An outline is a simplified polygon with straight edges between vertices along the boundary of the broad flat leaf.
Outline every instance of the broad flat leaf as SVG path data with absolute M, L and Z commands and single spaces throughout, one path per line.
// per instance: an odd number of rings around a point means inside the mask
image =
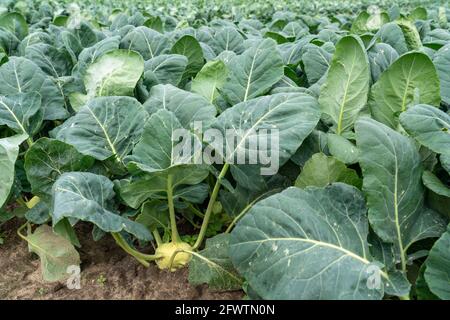
M 144 26 L 145 26 L 152 29 L 162 33 L 164 32 L 164 27 L 163 22 L 159 16 L 153 16 L 149 18 L 144 22 Z
M 362 118 L 356 122 L 356 137 L 357 145 L 360 150 L 360 163 L 363 174 L 363 190 L 367 197 L 368 215 L 372 228 L 384 242 L 393 243 L 396 251 L 402 258 L 402 264 L 406 263 L 406 251 L 413 242 L 429 237 L 438 236 L 442 231 L 443 222 L 437 213 L 424 208 L 424 190 L 421 180 L 423 170 L 420 155 L 413 141 L 409 138 L 372 119 Z
M 176 86 L 181 82 L 182 76 L 185 71 L 188 61 L 187 57 L 177 54 L 169 54 L 165 55 L 161 55 L 149 60 L 145 61 L 144 66 L 144 79 L 143 84 L 149 89 L 153 86 L 159 84 L 170 84 Z
M 242 285 L 242 279 L 235 271 L 229 255 L 229 234 L 219 234 L 212 238 L 206 240 L 205 248 L 198 253 L 194 253 L 191 261 L 189 264 L 189 283 L 195 286 L 203 284 L 208 284 L 208 288 L 212 290 L 222 291 L 237 290 L 241 289 Z
M 239 273 L 243 275 L 258 295 L 265 299 L 380 299 L 383 295 L 382 282 L 379 290 L 368 288 L 371 267 L 376 267 L 372 265 L 367 241 L 368 227 L 364 197 L 358 189 L 341 183 L 337 183 L 325 188 L 310 187 L 304 190 L 297 188 L 291 188 L 263 200 L 254 205 L 231 233 L 230 246 L 230 256 Z M 322 285 L 333 282 L 332 286 Z
M 216 108 L 205 99 L 205 98 L 198 94 L 185 91 L 169 84 L 167 85 L 159 85 L 152 87 L 149 98 L 143 105 L 147 112 L 151 115 L 155 113 L 159 110 L 167 110 L 173 112 L 178 120 L 184 128 L 190 129 L 194 121 L 201 122 L 203 128 L 207 128 L 211 122 L 215 119 L 216 112 Z
M 450 298 L 450 226 L 448 226 L 446 231 L 434 244 L 425 263 L 426 267 L 424 274 L 425 279 L 431 291 L 440 298 L 444 300 L 449 300 Z
M 118 192 L 120 196 L 128 206 L 136 209 L 140 207 L 140 205 L 148 199 L 166 199 L 167 185 L 167 176 L 164 171 L 160 173 L 154 173 L 115 181 Z M 171 168 L 170 172 L 173 176 L 174 197 L 179 196 L 179 190 L 186 191 L 183 187 L 183 185 L 190 185 L 195 186 L 201 183 L 208 175 L 208 170 L 203 170 L 203 169 L 191 166 L 179 166 L 175 168 Z
M 277 82 L 283 77 L 283 63 L 281 57 L 276 49 L 276 43 L 270 39 L 266 39 L 251 47 L 241 54 L 233 58 L 228 65 L 230 71 L 230 75 L 221 91 L 225 96 L 229 103 L 233 105 L 259 96 L 265 93 Z
M 28 33 L 28 26 L 26 20 L 22 14 L 18 12 L 10 12 L 8 13 L 3 13 L 0 17 L 0 27 L 4 28 L 14 33 L 18 38 L 23 39 Z
M 314 38 L 311 34 L 293 42 L 289 42 L 283 43 L 277 46 L 277 48 L 281 55 L 284 65 L 290 65 L 294 67 L 298 65 L 302 59 L 303 54 L 306 49 L 306 46 L 308 46 L 310 41 Z
M 304 48 L 304 53 L 302 57 L 304 68 L 309 84 L 313 84 L 317 82 L 321 77 L 325 75 L 330 65 L 332 54 L 326 51 L 325 49 L 314 44 L 307 44 Z
M 439 298 L 430 291 L 428 284 L 427 284 L 425 279 L 424 274 L 426 268 L 426 264 L 424 263 L 419 270 L 419 274 L 416 280 L 415 285 L 415 291 L 418 300 L 439 300 Z
M 416 7 L 415 9 L 411 11 L 408 17 L 411 21 L 420 20 L 426 20 L 428 15 L 426 9 L 422 7 Z
M 163 198 L 166 192 L 167 186 L 167 182 L 164 176 L 160 175 L 146 175 L 142 177 L 134 177 L 115 181 L 117 191 L 120 196 L 127 205 L 135 209 L 139 208 L 141 204 L 150 198 Z
M 67 269 L 71 266 L 80 266 L 80 256 L 72 244 L 66 239 L 61 236 L 54 233 L 51 227 L 44 225 L 37 228 L 34 232 L 26 237 L 30 250 L 38 255 L 41 261 L 41 270 L 43 278 L 46 281 L 53 282 L 62 280 L 70 276 Z
M 169 217 L 169 211 L 167 205 L 168 203 L 155 199 L 145 202 L 141 208 L 140 214 L 137 217 L 135 221 L 147 227 L 151 231 L 158 229 L 167 230 L 170 224 Z
M 199 139 L 189 132 L 189 136 L 183 138 L 182 142 L 178 142 L 179 138 L 175 136 L 177 130 L 184 129 L 174 113 L 163 109 L 151 115 L 147 122 L 145 123 L 141 139 L 134 148 L 132 154 L 125 159 L 128 167 L 131 171 L 136 171 L 136 168 L 149 173 L 165 172 L 169 175 L 172 168 L 184 165 L 194 165 L 192 169 L 193 171 L 196 163 L 200 164 L 197 157 L 201 156 L 201 147 L 199 151 L 190 147 L 193 145 L 202 145 Z M 190 152 L 184 152 L 184 146 L 188 147 Z M 201 170 L 206 170 L 202 166 Z
M 43 43 L 39 43 L 26 47 L 25 52 L 25 57 L 34 62 L 38 66 L 47 74 L 55 78 L 56 79 L 60 77 L 69 75 L 73 65 L 71 57 L 68 51 L 64 48 L 57 48 L 51 45 Z
M 0 67 L 0 93 L 3 95 L 9 95 L 19 93 L 26 93 L 39 92 L 42 98 L 41 103 L 44 115 L 44 120 L 49 120 L 64 119 L 68 117 L 68 112 L 65 108 L 64 96 L 61 88 L 51 80 L 49 76 L 44 73 L 35 63 L 27 59 L 20 57 L 10 57 L 9 61 Z
M 331 155 L 332 155 L 337 159 L 341 161 L 346 164 L 353 164 L 359 161 L 359 151 L 357 147 L 351 142 L 344 137 L 336 134 L 328 133 L 327 136 L 327 143 L 328 149 Z
M 293 156 L 289 159 L 294 163 L 301 167 L 303 167 L 306 162 L 310 159 L 313 154 L 318 153 L 328 153 L 327 148 L 327 134 L 319 130 L 315 129 L 304 141 Z
M 360 188 L 362 183 L 355 170 L 347 168 L 344 163 L 334 158 L 321 153 L 317 153 L 311 157 L 311 159 L 306 162 L 300 174 L 295 182 L 295 187 L 304 188 L 309 186 L 324 187 L 335 182 L 342 182 Z
M 214 36 L 212 43 L 210 44 L 215 53 L 219 54 L 224 51 L 232 51 L 237 54 L 241 54 L 245 49 L 244 44 L 243 46 L 244 39 L 240 33 L 236 29 L 232 27 L 224 27 L 219 30 Z
M 81 154 L 72 146 L 61 141 L 47 138 L 41 138 L 34 143 L 27 151 L 25 155 L 25 163 L 24 167 L 32 189 L 33 194 L 43 197 L 47 197 L 51 195 L 52 185 L 62 173 L 74 171 L 83 171 L 91 167 L 94 162 L 93 158 Z
M 374 35 L 373 41 L 384 43 L 389 45 L 395 49 L 400 56 L 408 51 L 409 51 L 407 46 L 406 41 L 401 28 L 395 22 L 391 22 L 386 24 L 382 26 L 375 36 Z
M 56 138 L 73 146 L 82 154 L 89 155 L 99 160 L 105 160 L 113 156 L 120 161 L 130 152 L 134 144 L 139 140 L 145 120 L 148 116 L 140 103 L 132 97 L 99 97 L 91 100 L 74 116 L 65 122 L 57 134 Z
M 338 134 L 352 129 L 353 125 L 361 110 L 366 105 L 369 88 L 370 75 L 368 59 L 363 46 L 359 39 L 353 36 L 345 36 L 336 45 L 336 50 L 332 58 L 325 83 L 321 89 L 319 99 L 319 103 L 323 112 L 330 116 L 335 126 L 335 132 Z
M 41 97 L 39 93 L 36 92 L 32 93 L 21 93 L 5 96 L 0 96 L 0 125 L 6 125 L 17 133 L 21 133 L 33 136 L 39 129 L 42 123 L 42 119 L 43 115 L 41 109 Z
M 86 73 L 84 79 L 84 83 L 89 97 L 114 95 L 118 96 L 123 95 L 132 95 L 134 87 L 142 74 L 144 69 L 144 62 L 141 56 L 137 52 L 121 49 L 108 52 L 101 56 L 92 64 L 86 69 Z
M 450 155 L 450 115 L 438 109 L 440 108 L 427 105 L 416 105 L 400 115 L 400 122 L 402 126 L 409 134 L 423 145 L 435 152 L 441 154 Z
M 370 64 L 372 82 L 374 83 L 378 80 L 380 76 L 399 56 L 396 50 L 388 44 L 382 43 L 375 43 L 370 49 L 367 53 Z
M 222 205 L 227 214 L 234 217 L 246 212 L 253 205 L 257 202 L 273 194 L 280 192 L 293 184 L 287 178 L 277 174 L 277 175 L 267 177 L 266 179 L 260 179 L 263 178 L 260 174 L 257 180 L 250 181 L 251 189 L 247 188 L 241 184 L 238 184 L 235 189 L 231 188 L 229 190 L 220 190 L 219 197 Z
M 0 205 L 1 208 L 5 202 L 8 198 L 11 189 L 14 182 L 15 174 L 15 163 L 17 159 L 19 152 L 19 145 L 29 137 L 24 134 L 9 137 L 0 139 Z
M 191 90 L 199 94 L 207 99 L 211 103 L 216 99 L 219 94 L 217 90 L 220 90 L 224 84 L 228 74 L 228 70 L 225 64 L 220 60 L 214 60 L 216 61 L 211 61 L 205 64 L 203 67 L 193 80 L 191 86 Z
M 448 71 L 450 68 L 450 44 L 447 44 L 436 52 L 434 56 L 433 61 L 439 76 L 440 80 L 440 84 L 442 100 L 448 104 L 450 104 L 450 74 Z
M 40 201 L 35 205 L 25 214 L 25 218 L 32 223 L 40 225 L 45 223 L 50 219 L 50 215 L 49 206 L 45 201 Z
M 130 233 L 142 240 L 151 240 L 152 238 L 148 230 L 142 225 L 121 216 L 111 210 L 112 202 L 115 195 L 113 188 L 113 183 L 106 177 L 90 173 L 76 172 L 62 174 L 57 180 L 53 186 L 52 191 L 53 197 L 51 214 L 52 214 L 53 227 L 60 221 L 65 218 L 73 218 L 93 223 L 102 230 L 106 232 L 118 232 L 125 231 Z
M 411 52 L 402 56 L 393 63 L 386 71 L 382 73 L 378 81 L 372 86 L 369 101 L 370 109 L 374 119 L 396 129 L 398 122 L 398 115 L 406 110 L 412 105 L 423 103 L 438 106 L 440 103 L 439 80 L 434 65 L 427 55 L 417 52 Z
M 396 22 L 397 24 L 401 29 L 403 33 L 405 41 L 409 51 L 415 50 L 419 50 L 422 46 L 420 35 L 414 23 L 405 19 L 401 19 Z
M 176 42 L 171 49 L 171 54 L 177 54 L 186 56 L 188 59 L 188 63 L 185 71 L 183 75 L 183 80 L 189 79 L 195 75 L 202 67 L 204 63 L 203 51 L 198 41 L 193 37 L 189 35 L 185 35 Z
M 367 22 L 370 16 L 370 14 L 365 11 L 361 11 L 352 23 L 351 28 L 351 33 L 358 34 L 363 34 L 367 32 L 368 32 Z
M 123 49 L 115 49 L 108 52 L 98 57 L 95 62 L 86 67 L 83 76 L 84 87 L 87 93 L 86 95 L 79 92 L 72 92 L 69 97 L 72 107 L 77 111 L 91 99 L 98 96 L 107 96 L 111 95 L 122 96 L 132 96 L 135 87 L 144 69 L 144 62 L 141 56 L 136 52 Z
M 73 71 L 78 73 L 84 76 L 85 73 L 88 66 L 95 62 L 99 57 L 108 52 L 113 51 L 119 48 L 120 38 L 117 36 L 113 36 L 104 39 L 89 47 L 82 50 L 78 57 L 78 62 Z
M 127 33 L 126 37 L 123 37 L 120 43 L 120 48 L 136 51 L 136 52 L 140 53 L 144 60 L 152 59 L 153 58 L 168 51 L 170 47 L 170 42 L 168 38 L 164 35 L 156 31 L 151 29 L 144 26 L 140 26 Z
M 232 145 L 223 141 L 225 145 L 220 145 L 214 146 L 217 152 L 224 156 L 226 162 L 231 163 L 235 163 L 235 156 L 245 155 L 246 163 L 249 163 L 249 152 L 253 147 L 251 141 L 255 142 L 259 135 L 259 139 L 269 136 L 277 130 L 279 143 L 278 148 L 279 154 L 277 158 L 280 167 L 292 156 L 319 121 L 320 113 L 316 99 L 306 94 L 300 93 L 279 93 L 268 96 L 265 96 L 240 103 L 224 111 L 217 119 L 213 127 L 218 129 L 223 133 L 232 134 L 237 137 L 236 142 Z M 258 152 L 264 152 L 271 149 L 271 143 L 259 143 L 258 148 Z M 262 165 L 260 160 L 258 167 Z
M 423 184 L 430 190 L 439 195 L 444 196 L 450 198 L 450 188 L 446 186 L 442 181 L 431 172 L 429 171 L 424 171 L 422 177 Z

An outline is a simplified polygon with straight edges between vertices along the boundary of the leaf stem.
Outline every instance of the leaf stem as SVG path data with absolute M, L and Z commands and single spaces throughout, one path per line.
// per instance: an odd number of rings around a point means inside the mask
M 157 229 L 155 229 L 152 233 L 158 247 L 162 244 L 162 240 L 160 235 Z
M 156 255 L 152 255 L 144 254 L 132 248 L 119 233 L 111 233 L 112 236 L 118 245 L 126 252 L 132 256 L 142 264 L 147 267 L 149 267 L 149 263 L 146 261 L 151 261 L 155 260 L 159 258 L 160 257 Z
M 19 237 L 27 242 L 28 242 L 28 239 L 21 233 L 23 229 L 26 229 L 24 228 L 29 227 L 30 223 L 28 221 L 25 223 L 17 229 L 17 233 Z
M 172 242 L 176 243 L 180 242 L 180 239 L 179 234 L 177 228 L 175 212 L 173 200 L 173 176 L 169 174 L 167 181 L 167 191 L 166 189 L 169 210 L 169 214 L 171 226 Z
M 31 146 L 32 146 L 34 142 L 32 138 L 33 137 L 29 137 L 26 141 L 27 141 L 28 147 L 31 148 Z
M 218 195 L 219 190 L 221 185 L 221 180 L 223 179 L 227 172 L 229 168 L 229 164 L 225 163 L 217 179 L 209 202 L 206 210 L 201 228 L 199 234 L 198 238 L 193 247 L 193 251 L 199 248 L 202 243 L 205 236 L 214 204 Z

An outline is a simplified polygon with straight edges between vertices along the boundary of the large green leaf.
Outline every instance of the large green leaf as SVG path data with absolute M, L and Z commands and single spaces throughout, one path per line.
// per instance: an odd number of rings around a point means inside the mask
M 10 13 L 5 13 L 1 15 L 0 16 L 0 27 L 4 28 L 14 33 L 18 38 L 23 39 L 28 33 L 28 26 L 25 18 L 21 13 L 17 12 L 8 12 Z
M 41 111 L 41 96 L 36 92 L 31 93 L 21 93 L 5 96 L 0 96 L 0 125 L 6 125 L 18 133 L 26 134 L 32 136 L 38 131 L 41 125 L 43 114 Z
M 450 115 L 440 110 L 436 107 L 425 105 L 416 105 L 400 115 L 400 122 L 404 129 L 413 137 L 423 145 L 435 152 L 441 154 L 450 155 Z
M 25 52 L 25 57 L 34 62 L 38 66 L 47 74 L 57 79 L 60 77 L 69 75 L 71 70 L 73 66 L 71 57 L 68 51 L 64 48 L 57 48 L 51 45 L 43 43 L 39 43 L 26 47 Z
M 176 42 L 171 49 L 171 54 L 177 54 L 186 56 L 188 59 L 188 63 L 185 71 L 183 75 L 183 80 L 189 79 L 195 75 L 202 67 L 204 63 L 203 51 L 198 41 L 194 37 L 189 35 L 185 35 Z
M 337 134 L 351 130 L 355 121 L 359 114 L 362 108 L 366 105 L 369 88 L 370 75 L 368 59 L 363 45 L 359 39 L 353 36 L 345 36 L 336 45 L 336 50 L 333 56 L 325 83 L 320 90 L 319 103 L 322 111 L 331 117 Z
M 401 257 L 403 270 L 406 266 L 406 252 L 412 243 L 425 238 L 438 236 L 443 230 L 443 222 L 439 215 L 430 210 L 424 208 L 424 190 L 421 179 L 423 170 L 420 155 L 413 141 L 409 138 L 372 119 L 362 118 L 356 122 L 356 139 L 360 154 L 360 163 L 363 174 L 363 190 L 367 197 L 368 215 L 372 228 L 384 242 L 393 243 L 397 254 Z
M 145 60 L 153 58 L 168 51 L 170 47 L 170 42 L 168 38 L 162 34 L 149 28 L 142 26 L 140 26 L 127 33 L 126 37 L 123 37 L 120 43 L 120 48 L 131 50 L 135 51 L 140 53 Z
M 53 197 L 51 214 L 52 214 L 53 227 L 60 221 L 65 218 L 73 218 L 93 223 L 102 230 L 106 232 L 120 232 L 123 230 L 132 234 L 139 239 L 146 240 L 151 240 L 152 238 L 148 230 L 142 225 L 121 216 L 112 210 L 112 201 L 115 195 L 113 188 L 113 183 L 106 177 L 90 173 L 76 172 L 62 174 L 53 185 L 52 191 Z
M 322 47 L 320 47 L 314 44 L 307 44 L 304 48 L 304 53 L 302 57 L 304 68 L 309 84 L 311 85 L 315 83 L 326 74 L 330 65 L 332 54 L 328 52 Z
M 450 74 L 448 71 L 450 68 L 450 44 L 447 44 L 437 51 L 434 56 L 433 61 L 438 73 L 440 80 L 440 84 L 442 100 L 448 104 L 450 104 Z
M 169 84 L 167 85 L 156 85 L 151 89 L 149 99 L 144 103 L 144 107 L 151 116 L 159 110 L 167 110 L 173 112 L 183 127 L 188 129 L 192 126 L 194 121 L 199 121 L 205 129 L 215 118 L 216 112 L 216 108 L 205 99 L 205 98 L 198 94 L 185 91 Z
M 200 164 L 198 157 L 201 156 L 201 148 L 197 149 L 191 148 L 190 152 L 185 153 L 183 149 L 186 145 L 189 147 L 202 144 L 196 135 L 191 134 L 187 137 L 183 137 L 182 141 L 178 142 L 179 138 L 174 136 L 176 130 L 183 129 L 183 127 L 173 112 L 163 109 L 151 115 L 144 127 L 141 140 L 135 146 L 132 154 L 125 159 L 128 167 L 135 172 L 136 168 L 149 173 L 153 173 L 164 172 L 171 175 L 171 169 L 179 166 L 192 165 L 192 168 L 188 169 L 195 171 L 197 166 L 195 164 Z M 204 171 L 207 170 L 204 166 L 199 166 L 198 170 Z
M 38 255 L 41 261 L 41 270 L 43 278 L 46 281 L 53 282 L 62 280 L 70 276 L 68 268 L 72 266 L 80 266 L 80 256 L 72 244 L 68 240 L 57 234 L 47 225 L 41 225 L 34 232 L 26 237 L 30 250 Z
M 424 275 L 426 281 L 431 291 L 440 298 L 446 300 L 450 300 L 450 225 L 449 225 L 446 232 L 438 239 L 430 251 L 429 255 L 425 263 L 426 267 Z
M 165 199 L 167 190 L 167 172 L 162 171 L 160 172 L 155 172 L 141 176 L 137 176 L 116 181 L 116 185 L 119 195 L 128 206 L 136 209 L 140 207 L 140 205 L 148 199 Z M 170 169 L 173 179 L 173 192 L 174 198 L 178 197 L 182 193 L 186 191 L 183 185 L 192 185 L 196 189 L 195 196 L 200 198 L 203 194 L 197 189 L 204 189 L 199 184 L 207 177 L 209 172 L 200 167 L 189 165 L 185 166 L 181 165 Z M 188 202 L 196 202 L 191 200 L 195 197 L 191 197 Z
M 371 70 L 371 77 L 373 82 L 377 82 L 380 76 L 399 56 L 396 50 L 388 44 L 382 43 L 376 43 L 367 52 Z
M 217 90 L 220 90 L 224 84 L 228 74 L 228 70 L 225 64 L 220 60 L 216 60 L 207 62 L 200 71 L 192 81 L 191 90 L 201 95 L 207 99 L 211 103 L 216 99 L 219 94 Z
M 170 84 L 176 87 L 180 82 L 185 71 L 188 61 L 187 57 L 177 54 L 168 54 L 166 55 L 160 55 L 152 59 L 145 61 L 144 66 L 144 78 L 143 82 L 148 90 L 153 86 L 159 84 Z
M 265 93 L 277 82 L 281 79 L 284 73 L 282 59 L 276 48 L 276 43 L 270 39 L 266 39 L 251 47 L 240 55 L 233 58 L 228 65 L 230 72 L 229 78 L 222 89 L 222 91 L 229 103 L 233 105 L 259 96 Z
M 389 45 L 395 49 L 400 56 L 408 51 L 409 51 L 407 46 L 406 41 L 401 28 L 394 22 L 383 25 L 374 37 L 372 42 L 379 42 L 384 43 Z
M 151 231 L 153 231 L 157 229 L 168 230 L 170 225 L 169 214 L 168 208 L 166 203 L 160 200 L 154 199 L 144 203 L 141 208 L 141 213 L 136 217 L 136 222 L 140 223 L 145 226 Z
M 430 190 L 439 195 L 445 197 L 450 198 L 450 188 L 446 186 L 443 182 L 430 171 L 425 170 L 422 176 L 422 178 L 423 184 Z
M 317 153 L 311 157 L 311 159 L 306 162 L 302 170 L 295 183 L 295 187 L 303 188 L 310 186 L 324 187 L 335 182 L 341 182 L 361 188 L 361 180 L 358 176 L 355 170 L 346 167 L 345 164 L 333 157 L 327 156 L 322 153 Z
M 45 120 L 65 119 L 69 114 L 65 108 L 64 96 L 61 88 L 33 62 L 27 59 L 20 57 L 11 57 L 7 63 L 3 64 L 0 68 L 0 93 L 3 95 L 9 95 L 19 93 L 26 93 L 39 92 L 42 98 L 41 103 Z
M 209 289 L 222 291 L 231 290 L 239 290 L 242 286 L 242 279 L 235 271 L 229 255 L 229 234 L 220 234 L 212 238 L 206 240 L 205 249 L 197 253 L 193 253 L 193 257 L 189 265 L 189 282 L 194 285 L 208 284 Z
M 237 54 L 241 54 L 245 48 L 243 44 L 244 40 L 241 34 L 235 28 L 231 27 L 224 27 L 219 30 L 214 36 L 212 43 L 210 44 L 215 53 L 219 54 L 224 51 L 232 51 Z
M 31 186 L 33 194 L 43 197 L 49 197 L 51 194 L 52 185 L 63 172 L 82 171 L 88 169 L 93 165 L 94 159 L 88 156 L 82 155 L 72 146 L 61 141 L 47 138 L 41 138 L 32 145 L 27 151 L 25 155 L 25 162 L 24 166 L 28 180 Z
M 370 267 L 377 268 L 372 264 L 367 241 L 368 227 L 364 197 L 358 189 L 341 183 L 337 183 L 325 188 L 312 187 L 305 189 L 291 188 L 261 201 L 253 206 L 232 232 L 230 242 L 230 253 L 234 266 L 247 280 L 253 289 L 264 299 L 380 299 L 383 295 L 383 283 L 376 289 L 370 289 L 369 278 L 371 274 Z
M 108 52 L 102 55 L 86 68 L 83 80 L 87 95 L 76 92 L 70 96 L 70 100 L 74 108 L 78 110 L 90 99 L 94 97 L 115 95 L 116 96 L 132 96 L 134 89 L 144 70 L 144 61 L 141 55 L 133 51 L 122 49 L 117 49 Z
M 9 137 L 0 139 L 0 204 L 0 208 L 4 204 L 8 197 L 15 178 L 15 163 L 19 153 L 19 145 L 29 137 L 24 134 Z
M 337 159 L 341 161 L 346 164 L 353 164 L 357 162 L 359 157 L 359 152 L 358 148 L 354 144 L 354 143 L 348 140 L 343 136 L 331 133 L 327 133 L 327 146 L 331 155 L 332 155 Z
M 428 104 L 438 106 L 440 103 L 439 79 L 432 61 L 425 54 L 417 52 L 411 52 L 402 56 L 393 63 L 386 71 L 382 73 L 378 81 L 372 87 L 369 102 L 370 109 L 373 116 L 376 120 L 385 124 L 396 129 L 398 122 L 398 115 L 403 112 L 412 105 L 420 103 Z
M 87 68 L 97 59 L 104 54 L 111 51 L 118 49 L 119 47 L 120 38 L 117 36 L 113 36 L 104 39 L 98 42 L 94 45 L 90 47 L 86 48 L 82 50 L 78 57 L 78 62 L 74 68 L 73 73 L 77 72 L 83 76 L 84 76 Z
M 213 127 L 219 129 L 225 136 L 231 134 L 237 137 L 234 145 L 226 143 L 216 147 L 216 151 L 223 155 L 226 162 L 231 163 L 235 163 L 235 157 L 244 154 L 246 160 L 246 164 L 249 164 L 250 151 L 253 147 L 251 141 L 257 141 L 259 135 L 267 136 L 278 131 L 278 150 L 272 150 L 272 152 L 279 152 L 277 159 L 279 166 L 283 165 L 295 152 L 299 147 L 303 141 L 312 131 L 319 121 L 320 113 L 316 99 L 304 93 L 279 93 L 268 96 L 253 99 L 238 104 L 224 111 L 217 119 Z M 268 150 L 271 148 L 260 144 L 258 151 Z M 260 160 L 258 167 L 263 165 Z
M 132 97 L 99 97 L 91 100 L 74 116 L 65 122 L 57 134 L 57 139 L 74 146 L 80 153 L 91 156 L 99 160 L 103 160 L 113 157 L 120 161 L 130 152 L 134 144 L 139 140 L 145 120 L 148 116 L 140 103 Z

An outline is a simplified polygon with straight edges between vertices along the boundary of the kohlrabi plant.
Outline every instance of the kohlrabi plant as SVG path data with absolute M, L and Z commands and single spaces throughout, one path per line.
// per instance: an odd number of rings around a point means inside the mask
M 261 4 L 244 1 L 181 2 L 169 6 L 165 1 L 100 1 L 71 4 L 62 0 L 48 3 L 29 0 L 7 1 L 0 8 L 0 228 L 10 219 L 20 220 L 19 235 L 40 258 L 43 277 L 50 282 L 65 279 L 68 268 L 81 265 L 78 247 L 88 225 L 95 241 L 108 236 L 139 263 L 174 272 L 188 266 L 191 285 L 208 284 L 213 290 L 239 290 L 243 288 L 250 299 L 450 299 L 450 228 L 450 53 L 449 8 L 438 5 L 415 7 L 415 1 L 398 1 L 390 8 L 385 1 L 376 1 L 379 7 L 367 6 L 374 1 L 324 1 L 321 8 L 306 1 Z

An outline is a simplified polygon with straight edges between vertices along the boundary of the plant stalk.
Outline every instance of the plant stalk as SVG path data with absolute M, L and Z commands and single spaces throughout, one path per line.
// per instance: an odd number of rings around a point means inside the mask
M 147 267 L 150 265 L 147 261 L 151 261 L 155 260 L 159 258 L 157 255 L 152 255 L 144 254 L 132 248 L 119 233 L 111 233 L 117 244 L 126 252 L 132 256 L 142 264 Z
M 162 240 L 160 235 L 157 229 L 155 229 L 152 233 L 156 243 L 158 247 L 162 244 Z
M 177 228 L 175 212 L 173 200 L 173 176 L 169 174 L 167 182 L 167 196 L 169 211 L 170 221 L 171 225 L 172 243 L 176 243 L 180 242 L 180 237 Z
M 201 245 L 205 236 L 214 204 L 218 195 L 219 190 L 221 185 L 221 180 L 223 179 L 227 172 L 229 168 L 229 164 L 225 163 L 217 179 L 211 195 L 211 197 L 206 210 L 201 228 L 199 234 L 198 238 L 193 247 L 193 251 L 194 250 L 198 249 Z

